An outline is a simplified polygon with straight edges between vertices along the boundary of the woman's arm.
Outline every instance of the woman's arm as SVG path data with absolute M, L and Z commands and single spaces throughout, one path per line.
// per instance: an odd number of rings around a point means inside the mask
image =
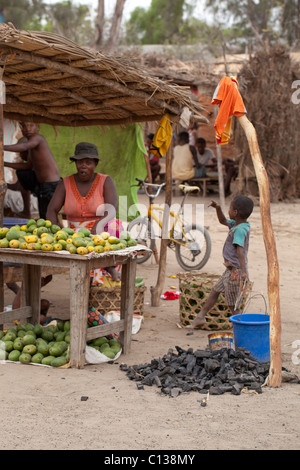
M 108 222 L 116 217 L 118 206 L 118 197 L 116 187 L 111 177 L 107 175 L 103 188 L 104 205 L 98 207 L 96 214 L 97 218 L 97 222 L 96 222 L 91 230 L 91 233 L 95 234 L 96 232 L 99 233 L 103 232 L 105 226 Z
M 61 181 L 57 186 L 55 190 L 54 194 L 48 206 L 46 217 L 49 220 L 54 224 L 58 225 L 58 214 L 62 207 L 63 207 L 65 200 L 65 187 L 63 181 Z

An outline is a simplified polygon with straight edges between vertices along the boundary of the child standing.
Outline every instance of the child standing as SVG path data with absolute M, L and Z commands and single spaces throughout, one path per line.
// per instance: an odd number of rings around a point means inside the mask
M 249 281 L 248 274 L 248 263 L 247 256 L 249 244 L 250 224 L 247 220 L 253 210 L 254 205 L 252 200 L 246 196 L 238 195 L 231 202 L 229 210 L 229 220 L 225 217 L 219 204 L 213 201 L 210 206 L 215 208 L 219 222 L 229 228 L 229 232 L 223 248 L 223 253 L 224 263 L 226 270 L 214 286 L 202 309 L 193 321 L 190 327 L 195 328 L 201 327 L 205 322 L 205 317 L 215 304 L 221 292 L 225 294 L 225 301 L 233 314 L 238 313 L 235 309 L 236 300 L 244 284 Z

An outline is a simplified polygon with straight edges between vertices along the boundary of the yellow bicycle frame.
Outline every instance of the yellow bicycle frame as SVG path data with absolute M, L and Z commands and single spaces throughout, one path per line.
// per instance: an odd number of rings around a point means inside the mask
M 182 221 L 179 216 L 178 213 L 173 213 L 175 212 L 171 211 L 168 213 L 173 217 L 174 221 L 169 233 L 169 240 L 180 245 L 184 246 L 186 244 L 183 242 L 178 241 L 180 240 L 173 238 L 171 235 L 173 231 L 174 234 L 174 229 L 177 224 L 178 223 L 185 242 L 188 242 L 187 238 L 184 232 L 183 225 Z M 162 223 L 160 218 L 158 218 L 154 211 L 159 211 L 163 213 L 164 211 L 164 207 L 156 205 L 155 206 L 154 204 L 149 206 L 148 211 L 148 217 L 150 221 L 155 220 L 158 225 L 159 225 L 160 229 L 162 229 Z

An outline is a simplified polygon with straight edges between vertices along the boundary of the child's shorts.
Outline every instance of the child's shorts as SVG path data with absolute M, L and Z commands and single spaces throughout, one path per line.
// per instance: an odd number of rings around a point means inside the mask
M 225 301 L 228 306 L 234 306 L 242 285 L 241 271 L 236 268 L 231 269 L 226 269 L 222 276 L 219 279 L 213 287 L 212 290 L 216 292 L 224 293 Z

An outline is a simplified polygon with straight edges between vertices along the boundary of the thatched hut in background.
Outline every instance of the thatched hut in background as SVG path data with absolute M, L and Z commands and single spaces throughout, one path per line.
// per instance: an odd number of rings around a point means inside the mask
M 293 82 L 300 78 L 299 64 L 292 62 L 291 57 L 287 50 L 282 46 L 277 45 L 270 49 L 261 50 L 241 69 L 238 77 L 241 91 L 247 111 L 248 117 L 255 127 L 262 157 L 270 181 L 270 194 L 272 202 L 288 199 L 292 199 L 300 196 L 300 169 L 300 134 L 299 130 L 300 114 L 300 105 L 291 98 L 295 91 L 292 87 Z M 258 195 L 257 183 L 247 141 L 241 127 L 236 125 L 234 134 L 235 148 L 239 163 L 239 176 L 236 190 L 254 196 Z

